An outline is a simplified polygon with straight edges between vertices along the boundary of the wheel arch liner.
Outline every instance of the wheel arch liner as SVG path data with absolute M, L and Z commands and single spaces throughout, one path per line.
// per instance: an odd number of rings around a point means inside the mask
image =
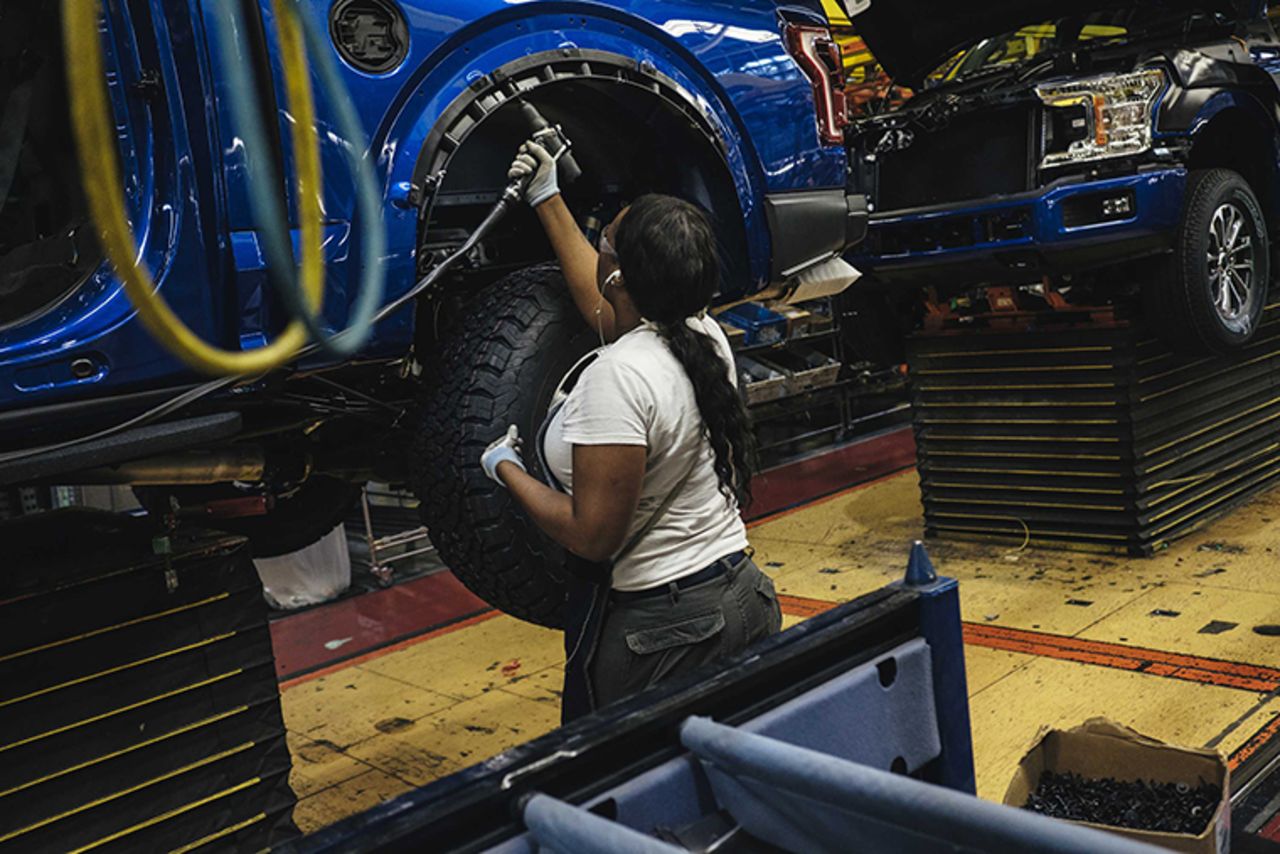
M 475 79 L 442 113 L 419 152 L 412 179 L 414 207 L 419 211 L 419 230 L 431 212 L 452 160 L 495 114 L 518 99 L 528 97 L 536 103 L 538 90 L 568 82 L 594 82 L 627 89 L 655 100 L 682 119 L 724 170 L 716 177 L 736 199 L 738 224 L 727 237 L 731 249 L 751 255 L 748 290 L 762 288 L 768 277 L 768 253 L 751 253 L 751 246 L 768 246 L 768 232 L 758 230 L 767 220 L 757 223 L 754 235 L 751 220 L 758 209 L 752 200 L 757 193 L 723 125 L 713 120 L 700 99 L 673 78 L 657 70 L 650 62 L 633 59 L 603 50 L 568 48 L 531 55 L 507 64 Z
M 481 123 L 509 101 L 513 84 L 524 88 L 521 95 L 552 83 L 573 80 L 594 80 L 641 89 L 687 118 L 725 167 L 726 181 L 736 192 L 750 265 L 750 288 L 759 289 L 769 282 L 771 241 L 763 204 L 765 177 L 755 153 L 732 111 L 710 86 L 666 52 L 663 71 L 649 57 L 659 57 L 639 31 L 640 44 L 624 44 L 618 37 L 590 34 L 603 48 L 562 47 L 547 51 L 545 34 L 531 34 L 475 52 L 464 63 L 448 56 L 416 75 L 414 84 L 402 95 L 401 106 L 380 137 L 391 202 L 387 223 L 393 248 L 392 270 L 399 264 L 407 279 L 412 277 L 413 253 L 420 230 L 419 216 L 430 209 L 435 191 L 429 176 L 437 175 Z M 483 74 L 473 70 L 491 57 L 499 60 L 491 72 Z M 486 38 L 499 38 L 491 31 Z
M 1262 165 L 1269 180 L 1265 187 L 1254 186 L 1268 218 L 1275 218 L 1280 212 L 1280 149 L 1277 145 L 1277 134 L 1280 130 L 1275 118 L 1261 101 L 1247 93 L 1220 90 L 1210 94 L 1199 104 L 1194 117 L 1188 124 L 1193 156 L 1197 144 L 1221 122 L 1237 119 L 1256 128 L 1260 145 L 1269 152 L 1269 158 Z M 1245 175 L 1246 179 L 1254 184 L 1253 176 Z
M 604 51 L 574 49 L 538 54 L 513 62 L 472 81 L 464 95 L 458 97 L 444 112 L 426 140 L 414 170 L 414 185 L 429 189 L 429 179 L 446 171 L 448 163 L 474 131 L 489 117 L 511 101 L 534 94 L 538 88 L 567 80 L 593 80 L 642 89 L 683 113 L 717 151 L 727 169 L 732 170 L 729 160 L 730 148 L 722 129 L 713 124 L 698 106 L 695 97 L 675 81 L 648 64 Z

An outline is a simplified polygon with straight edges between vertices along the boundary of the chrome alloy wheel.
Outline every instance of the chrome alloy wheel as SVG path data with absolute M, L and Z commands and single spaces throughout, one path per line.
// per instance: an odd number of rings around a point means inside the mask
M 1248 334 L 1253 326 L 1253 304 L 1256 262 L 1255 243 L 1251 222 L 1243 211 L 1233 202 L 1227 202 L 1218 207 L 1210 221 L 1207 263 L 1211 300 L 1222 324 L 1231 331 Z

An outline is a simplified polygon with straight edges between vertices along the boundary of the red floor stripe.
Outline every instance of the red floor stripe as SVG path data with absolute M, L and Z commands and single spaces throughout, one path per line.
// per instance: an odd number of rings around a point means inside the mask
M 915 466 L 916 454 L 914 435 L 908 426 L 767 471 L 756 477 L 752 484 L 754 501 L 746 515 L 749 521 L 754 522 L 778 515 L 785 511 L 811 505 L 818 500 L 885 477 Z
M 488 605 L 465 589 L 452 574 L 444 572 L 278 619 L 271 625 L 278 677 L 286 680 L 360 655 L 490 610 Z M 914 464 L 915 450 L 911 429 L 899 429 L 769 471 L 758 477 L 752 517 L 758 523 L 800 509 L 800 505 L 833 498 L 867 486 Z
M 1090 641 L 1035 631 L 965 623 L 963 629 L 966 645 L 1045 657 L 1260 693 L 1269 693 L 1280 689 L 1280 669 L 1239 662 L 1207 658 L 1106 642 Z M 467 618 L 311 671 L 282 682 L 282 690 L 339 670 L 344 669 L 499 616 L 499 611 L 485 610 Z M 780 594 L 779 601 L 785 614 L 807 620 L 835 607 L 840 603 Z M 1280 717 L 1260 730 L 1231 756 L 1232 768 L 1237 767 L 1263 747 L 1280 729 Z
M 303 683 L 358 665 L 456 631 L 485 622 L 501 615 L 500 611 L 490 610 L 438 628 L 370 651 L 364 654 L 345 659 L 329 665 L 280 682 L 279 686 L 282 691 Z
M 500 616 L 467 590 L 449 573 L 442 573 L 275 621 L 272 630 L 282 690 Z M 965 644 L 1232 688 L 1265 693 L 1280 689 L 1280 670 L 1274 668 L 1017 629 L 970 623 L 964 625 Z M 1280 716 L 1263 726 L 1230 756 L 1229 765 L 1235 771 L 1280 735 Z M 783 612 L 806 620 L 830 610 L 840 603 L 798 596 L 779 595 Z M 336 653 L 325 648 L 323 638 L 342 638 L 349 628 L 351 641 Z M 1258 833 L 1266 838 L 1280 841 L 1280 814 Z
M 1257 835 L 1264 839 L 1274 842 L 1280 842 L 1280 814 L 1276 814 L 1258 831 Z
M 451 575 L 443 573 L 274 623 L 271 631 L 277 648 L 278 668 L 284 679 L 305 671 L 305 675 L 287 680 L 289 686 L 495 617 L 499 614 L 469 593 Z M 1093 641 L 1021 629 L 965 623 L 964 640 L 969 645 L 1081 663 L 1265 694 L 1280 689 L 1280 669 L 1099 641 Z M 839 603 L 782 594 L 779 598 L 785 614 L 807 619 L 828 611 Z M 417 616 L 426 608 L 443 615 L 453 614 L 459 600 L 472 600 L 477 607 L 463 619 L 441 620 L 434 631 L 412 631 Z M 321 638 L 328 636 L 342 637 L 338 627 L 354 625 L 361 635 L 358 646 L 353 640 L 347 655 L 337 662 Z M 404 603 L 416 603 L 417 608 L 382 613 L 388 597 L 401 589 Z M 1269 739 L 1273 731 L 1257 733 L 1255 750 Z M 1237 753 L 1240 762 L 1252 754 L 1248 744 Z M 305 656 L 318 663 L 311 667 L 296 665 Z M 294 657 L 283 660 L 281 652 L 292 649 Z M 361 600 L 383 597 L 380 601 L 361 604 Z M 394 632 L 399 628 L 409 628 L 396 639 Z M 338 619 L 322 619 L 332 611 Z M 373 611 L 378 619 L 363 617 Z
M 270 627 L 279 678 L 285 678 L 355 656 L 491 609 L 489 605 L 471 593 L 448 571 L 435 574 L 275 620 Z

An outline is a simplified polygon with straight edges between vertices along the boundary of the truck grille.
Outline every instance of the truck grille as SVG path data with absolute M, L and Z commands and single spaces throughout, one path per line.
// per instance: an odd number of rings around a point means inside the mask
M 1005 244 L 1027 238 L 1031 232 L 1032 210 L 1029 206 L 1018 206 L 973 213 L 967 213 L 895 223 L 874 223 L 868 236 L 865 251 L 876 257 L 890 258 L 984 245 Z
M 877 208 L 883 213 L 1024 192 L 1032 188 L 1034 166 L 1032 162 L 1033 112 L 1031 106 L 1022 105 L 995 111 L 980 111 L 956 118 L 946 127 L 935 132 L 917 131 L 914 143 L 907 150 L 890 152 L 879 156 Z

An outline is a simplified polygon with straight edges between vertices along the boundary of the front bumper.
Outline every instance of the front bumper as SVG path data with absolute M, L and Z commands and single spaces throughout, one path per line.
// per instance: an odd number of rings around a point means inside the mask
M 1185 168 L 1150 170 L 1128 176 L 1092 181 L 1065 180 L 1038 191 L 962 207 L 954 206 L 872 215 L 867 240 L 848 257 L 853 264 L 883 283 L 920 286 L 939 285 L 1016 284 L 1034 281 L 1044 275 L 1074 272 L 1163 252 L 1170 247 L 1182 213 L 1187 174 Z

